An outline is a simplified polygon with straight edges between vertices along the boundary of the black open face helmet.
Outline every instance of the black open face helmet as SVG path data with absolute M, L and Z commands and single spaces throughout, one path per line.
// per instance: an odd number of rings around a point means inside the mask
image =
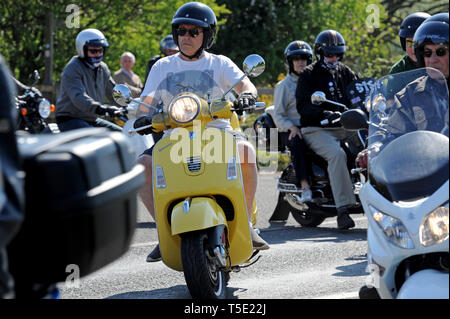
M 399 32 L 399 36 L 401 45 L 403 50 L 406 51 L 406 38 L 413 38 L 414 34 L 419 26 L 428 18 L 431 16 L 427 13 L 423 12 L 416 12 L 409 15 L 402 21 Z
M 440 13 L 430 17 L 423 22 L 415 32 L 413 40 L 414 52 L 417 59 L 417 63 L 419 67 L 424 67 L 425 65 L 423 53 L 424 51 L 424 46 L 427 44 L 447 44 L 448 47 L 449 39 L 449 13 Z
M 297 57 L 306 60 L 308 65 L 312 63 L 312 56 L 313 54 L 312 49 L 309 44 L 303 41 L 296 40 L 288 44 L 284 51 L 285 61 L 288 68 L 288 72 L 290 73 L 294 72 L 293 64 L 292 60 Z
M 322 60 L 324 56 L 326 56 L 329 54 L 334 54 L 338 56 L 341 61 L 346 50 L 345 41 L 342 35 L 338 31 L 332 30 L 326 30 L 319 33 L 315 40 L 314 49 L 314 54 L 318 60 Z
M 179 25 L 183 24 L 192 25 L 204 28 L 203 35 L 204 33 L 203 44 L 202 48 L 208 49 L 212 46 L 214 39 L 217 27 L 217 20 L 215 14 L 211 8 L 204 4 L 199 2 L 190 2 L 183 5 L 178 9 L 173 17 L 171 24 L 172 24 L 172 33 L 175 44 L 178 46 L 178 37 L 177 30 Z

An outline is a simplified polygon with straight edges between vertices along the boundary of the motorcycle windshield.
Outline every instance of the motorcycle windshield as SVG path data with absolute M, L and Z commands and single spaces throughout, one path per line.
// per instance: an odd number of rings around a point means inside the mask
M 440 71 L 430 68 L 423 68 L 384 77 L 376 81 L 372 89 L 366 105 L 370 115 L 369 135 L 368 146 L 369 150 L 368 165 L 369 178 L 372 186 L 386 198 L 392 201 L 403 201 L 414 200 L 430 196 L 449 179 L 449 149 L 448 126 L 449 121 L 448 98 L 448 85 L 446 79 Z
M 193 93 L 205 100 L 214 100 L 222 98 L 224 93 L 233 83 L 224 79 L 227 77 L 215 73 L 214 70 L 201 69 L 199 70 L 182 70 L 176 73 L 167 73 L 166 77 L 160 81 L 158 85 L 154 90 L 150 90 L 149 94 L 157 101 L 159 101 L 159 106 L 163 108 L 165 112 L 168 109 L 166 109 L 177 95 L 184 92 L 188 92 Z M 227 78 L 233 78 L 237 77 L 241 74 L 238 69 L 229 72 L 234 72 L 238 75 L 232 73 Z M 233 101 L 235 97 L 231 92 L 225 97 L 229 100 Z

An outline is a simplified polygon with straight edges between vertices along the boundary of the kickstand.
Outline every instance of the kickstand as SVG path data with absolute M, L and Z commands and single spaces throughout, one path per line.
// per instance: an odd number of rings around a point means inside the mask
M 246 268 L 252 265 L 257 262 L 260 258 L 262 256 L 258 256 L 255 260 L 247 265 L 243 266 L 240 266 L 240 268 Z M 259 250 L 255 250 L 252 255 L 248 260 L 249 263 L 250 261 L 250 260 L 256 256 L 259 252 Z

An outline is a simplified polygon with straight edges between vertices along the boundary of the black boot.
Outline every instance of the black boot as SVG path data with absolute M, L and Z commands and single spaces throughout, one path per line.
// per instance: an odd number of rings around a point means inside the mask
M 349 215 L 349 212 L 347 208 L 345 207 L 340 207 L 339 209 L 338 207 L 337 222 L 338 229 L 343 230 L 349 229 L 355 227 L 355 224 L 353 220 Z

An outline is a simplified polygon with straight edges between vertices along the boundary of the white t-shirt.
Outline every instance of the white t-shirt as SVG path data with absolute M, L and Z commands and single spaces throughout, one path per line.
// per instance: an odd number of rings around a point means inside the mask
M 145 87 L 141 95 L 141 100 L 146 96 L 150 96 L 157 101 L 162 101 L 165 112 L 168 106 L 175 96 L 182 92 L 191 92 L 206 100 L 209 92 L 212 100 L 222 97 L 223 93 L 231 87 L 237 80 L 241 78 L 244 74 L 229 58 L 222 55 L 216 55 L 204 51 L 203 57 L 195 61 L 185 61 L 180 57 L 180 53 L 159 59 L 153 66 L 148 76 L 152 80 L 147 80 Z M 218 119 L 208 123 L 207 127 L 215 127 L 223 129 L 231 129 L 230 120 L 226 119 Z

